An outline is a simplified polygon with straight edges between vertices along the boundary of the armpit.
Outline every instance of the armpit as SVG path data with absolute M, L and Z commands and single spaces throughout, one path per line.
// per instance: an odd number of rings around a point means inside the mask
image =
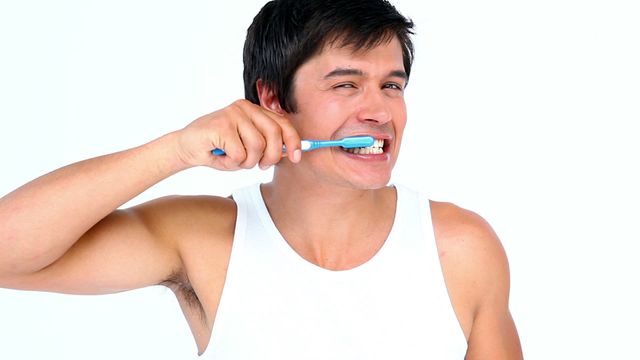
M 180 305 L 198 313 L 204 322 L 206 319 L 206 314 L 201 302 L 191 284 L 187 275 L 181 272 L 174 272 L 159 284 L 165 286 L 172 290 L 180 302 Z

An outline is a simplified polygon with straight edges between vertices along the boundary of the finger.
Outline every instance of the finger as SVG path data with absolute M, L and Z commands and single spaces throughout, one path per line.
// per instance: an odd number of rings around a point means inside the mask
M 236 130 L 235 132 L 225 137 L 220 146 L 214 146 L 224 150 L 225 154 L 221 156 L 211 156 L 212 160 L 212 166 L 216 168 L 221 168 L 227 170 L 233 170 L 240 169 L 239 164 L 245 161 L 247 157 L 246 150 Z
M 300 161 L 301 155 L 301 140 L 299 135 L 297 131 L 293 126 L 290 120 L 285 116 L 272 112 L 268 112 L 268 114 L 272 120 L 278 123 L 280 128 L 281 134 L 280 134 L 282 141 L 287 148 L 286 155 L 292 162 L 296 163 Z
M 280 120 L 280 124 L 282 131 L 282 140 L 286 146 L 287 152 L 288 157 L 292 162 L 297 163 L 301 160 L 301 139 L 296 129 L 292 125 L 290 121 L 286 118 L 282 117 Z
M 282 130 L 278 122 L 275 121 L 265 112 L 261 110 L 253 114 L 254 123 L 263 136 L 266 142 L 262 157 L 259 163 L 261 168 L 264 169 L 279 162 L 283 155 L 282 148 L 283 144 L 282 135 Z
M 210 138 L 212 148 L 218 148 L 224 150 L 224 156 L 213 156 L 213 158 L 219 160 L 215 162 L 218 163 L 231 164 L 230 160 L 238 164 L 244 161 L 247 156 L 246 151 L 239 134 L 237 123 L 223 122 L 218 126 L 217 131 L 211 131 L 209 136 Z M 234 118 L 242 118 L 244 115 L 242 111 L 234 109 L 226 109 L 226 113 L 232 113 Z
M 266 146 L 266 141 L 262 133 L 258 130 L 253 122 L 246 118 L 238 122 L 238 134 L 246 153 L 246 158 L 238 164 L 242 168 L 249 169 L 255 167 L 262 157 Z
M 226 156 L 221 156 L 218 163 L 214 167 L 218 169 L 231 171 L 235 170 L 239 170 L 242 169 L 236 161 Z

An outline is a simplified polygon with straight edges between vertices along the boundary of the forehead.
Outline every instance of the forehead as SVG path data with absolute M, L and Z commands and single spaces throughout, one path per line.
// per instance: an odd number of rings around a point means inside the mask
M 374 73 L 378 71 L 385 73 L 394 70 L 404 70 L 403 54 L 400 42 L 395 36 L 390 41 L 382 43 L 372 48 L 355 49 L 351 46 L 339 46 L 335 44 L 328 44 L 318 53 L 305 62 L 298 70 L 298 74 L 312 75 L 314 73 L 325 73 L 336 68 L 353 68 L 362 70 L 368 73 Z

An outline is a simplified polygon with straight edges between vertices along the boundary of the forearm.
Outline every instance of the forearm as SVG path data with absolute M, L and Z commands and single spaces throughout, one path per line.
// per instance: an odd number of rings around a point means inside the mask
M 89 229 L 120 206 L 159 181 L 188 167 L 180 159 L 174 146 L 176 134 L 172 133 L 136 148 L 79 162 L 65 167 L 43 176 L 19 188 L 0 199 L 0 274 L 23 274 L 37 271 L 52 263 L 60 257 Z

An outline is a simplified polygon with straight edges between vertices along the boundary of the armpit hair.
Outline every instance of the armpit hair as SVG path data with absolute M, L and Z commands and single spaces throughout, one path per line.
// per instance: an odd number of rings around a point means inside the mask
M 204 322 L 206 319 L 206 314 L 202 305 L 195 291 L 192 286 L 186 273 L 175 271 L 168 276 L 164 281 L 159 284 L 167 287 L 172 290 L 180 302 L 186 305 L 198 313 Z

